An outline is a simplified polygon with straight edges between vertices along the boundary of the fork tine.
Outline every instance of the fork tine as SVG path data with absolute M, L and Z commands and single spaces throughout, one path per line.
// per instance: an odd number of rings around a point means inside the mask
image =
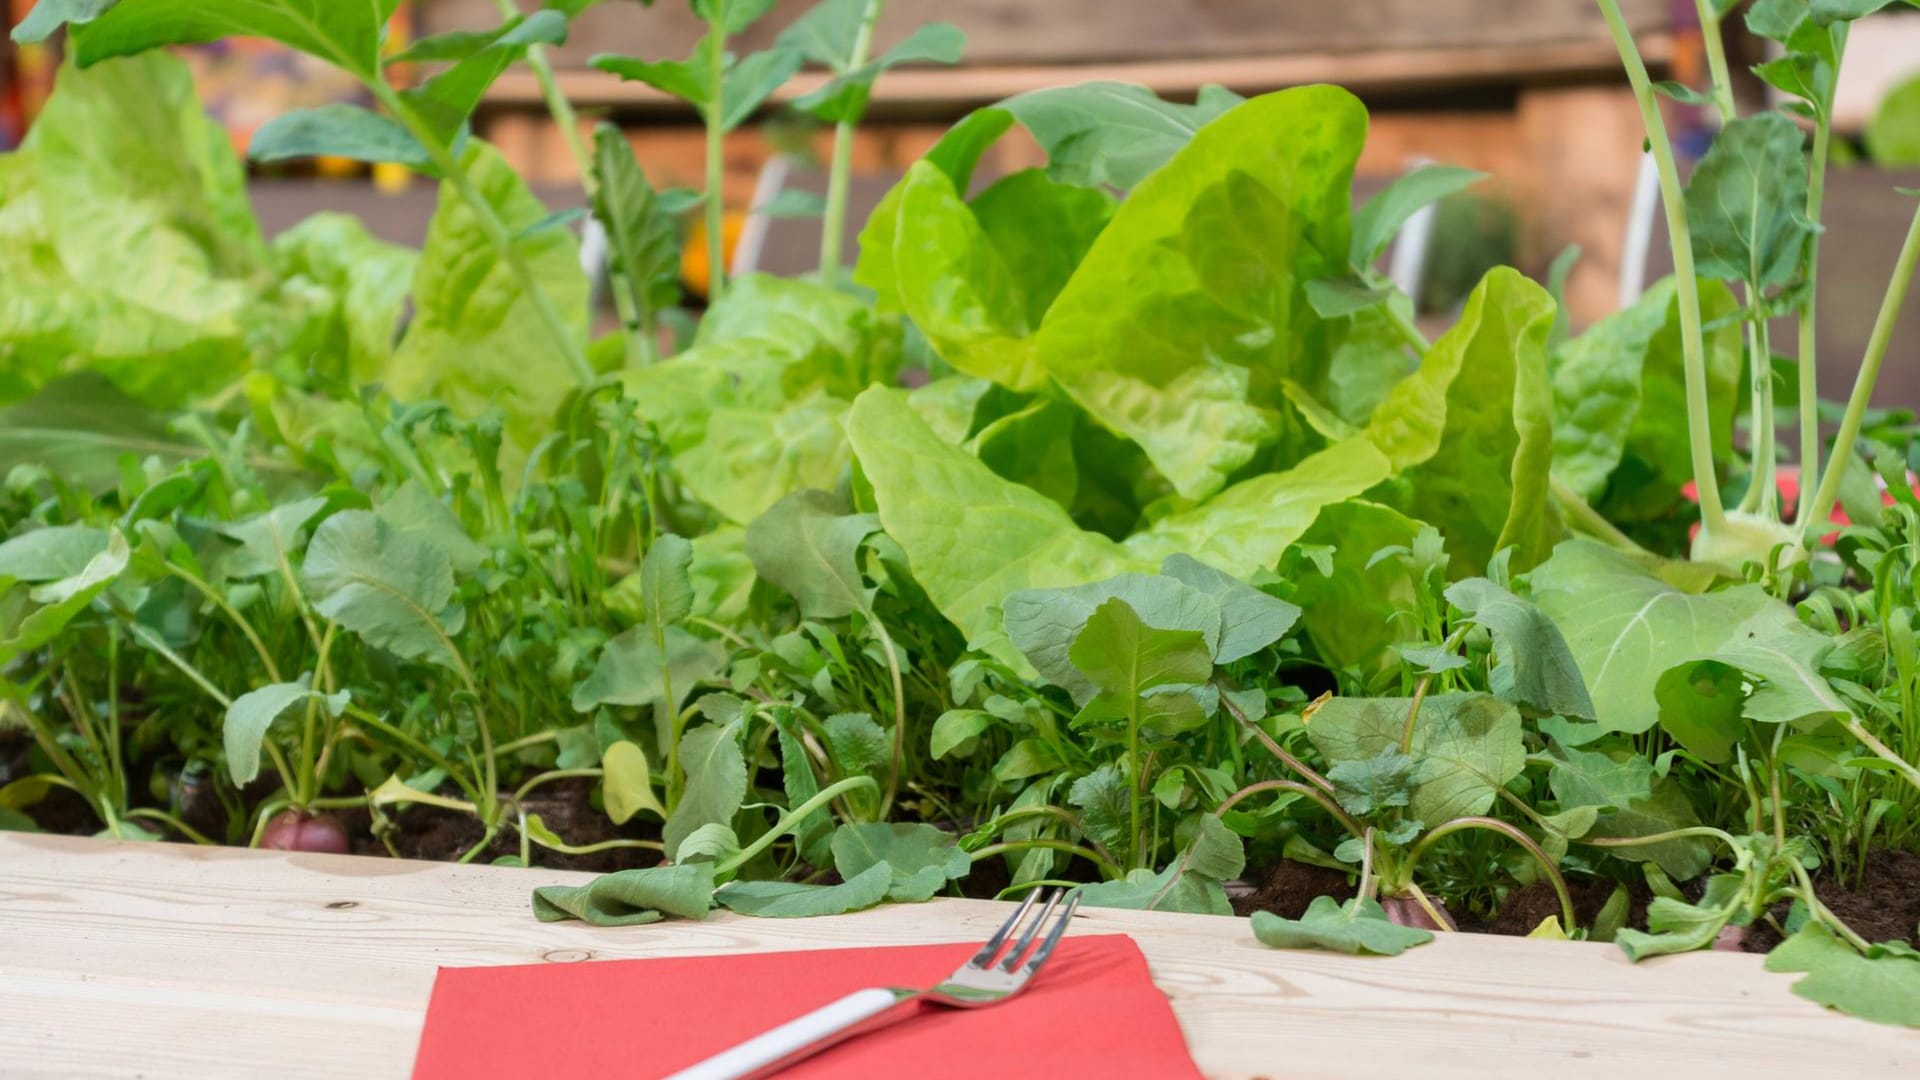
M 1008 951 L 1002 965 L 1002 970 L 1011 973 L 1016 969 L 1023 954 L 1027 951 L 1028 947 L 1048 921 L 1055 909 L 1066 894 L 1063 890 L 1055 890 L 1051 894 L 1045 907 L 1026 929 L 1020 938 Z
M 1026 962 L 1024 974 L 1030 976 L 1036 973 L 1048 959 L 1063 936 L 1080 901 L 1081 895 L 1079 890 L 1075 888 L 1067 898 L 1067 903 L 1047 936 L 1034 951 L 1031 958 Z
M 1007 939 L 1031 908 L 1042 890 L 1030 890 L 1020 906 L 992 936 L 969 962 L 969 966 L 984 969 L 989 966 Z

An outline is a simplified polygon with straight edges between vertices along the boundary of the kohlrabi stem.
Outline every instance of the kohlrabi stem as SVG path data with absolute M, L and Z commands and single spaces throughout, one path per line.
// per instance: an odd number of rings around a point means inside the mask
M 711 43 L 708 79 L 708 102 L 705 113 L 706 139 L 706 176 L 705 213 L 708 266 L 707 303 L 716 306 L 723 298 L 726 282 L 723 185 L 724 181 L 724 89 L 726 73 L 726 4 L 715 4 L 708 20 Z
M 1817 292 L 1822 235 L 1817 230 L 1807 239 L 1805 271 L 1806 292 L 1799 315 L 1797 364 L 1799 393 L 1800 487 L 1796 520 L 1804 529 L 1811 521 L 1810 513 L 1821 475 L 1821 441 L 1819 435 L 1817 364 Z M 1817 224 L 1822 220 L 1832 132 L 1833 92 L 1830 88 L 1825 99 L 1817 104 L 1808 187 L 1807 220 Z M 1832 28 L 1836 71 L 1843 59 L 1850 25 L 1841 21 Z
M 1646 554 L 1646 550 L 1610 522 L 1560 479 L 1549 476 L 1550 492 L 1574 528 L 1629 554 Z
M 1596 0 L 1618 49 L 1638 103 L 1658 171 L 1674 260 L 1682 336 L 1689 437 L 1704 531 L 1709 535 L 1726 532 L 1726 516 L 1714 468 L 1700 296 L 1691 237 L 1677 164 L 1648 72 L 1616 0 Z
M 545 46 L 534 43 L 526 48 L 525 63 L 534 74 L 551 117 L 560 129 L 562 137 L 580 173 L 583 188 L 591 200 L 596 186 L 596 179 L 592 166 L 592 159 L 580 132 L 578 119 L 570 101 L 560 89 Z M 495 0 L 503 18 L 510 20 L 522 15 L 515 0 Z
M 1846 462 L 1851 458 L 1877 379 L 1920 259 L 1920 206 L 1916 212 L 1892 276 L 1835 442 L 1833 456 L 1805 523 L 1807 528 L 1827 519 L 1837 498 Z
M 849 198 L 853 153 L 857 121 L 849 117 L 836 125 L 834 150 L 822 232 L 820 274 L 822 282 L 830 286 L 836 284 L 841 270 L 844 231 Z M 866 64 L 871 52 L 875 27 L 885 7 L 885 0 L 867 0 L 865 12 L 852 49 L 848 71 L 858 70 Z
M 1755 316 L 1748 322 L 1747 333 L 1750 373 L 1751 423 L 1751 484 L 1740 505 L 1741 512 L 1777 517 L 1778 503 L 1775 481 L 1775 436 L 1770 333 L 1764 310 L 1764 296 L 1758 288 L 1749 293 L 1749 301 L 1755 308 Z
M 1714 5 L 1714 0 L 1695 0 L 1712 82 L 1711 98 L 1719 116 L 1719 123 L 1723 127 L 1736 119 L 1738 114 L 1721 29 L 1721 18 Z
M 380 105 L 415 136 L 431 160 L 467 206 L 475 222 L 509 270 L 583 386 L 592 384 L 596 377 L 585 354 L 552 301 L 533 274 L 532 269 L 514 245 L 513 236 L 474 185 L 463 165 L 382 77 L 375 76 L 365 80 L 365 86 Z

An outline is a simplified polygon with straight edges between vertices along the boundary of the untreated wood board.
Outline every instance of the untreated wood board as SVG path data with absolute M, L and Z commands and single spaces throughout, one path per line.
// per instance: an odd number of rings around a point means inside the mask
M 536 923 L 527 907 L 532 886 L 585 880 L 569 873 L 0 834 L 0 1075 L 15 1079 L 85 1076 L 334 1078 L 407 1076 L 436 967 L 980 940 L 1006 916 L 1007 904 L 943 900 L 817 920 L 753 920 L 730 915 L 622 929 Z M 1128 933 L 1142 947 L 1203 1071 L 1216 1078 L 1483 1078 L 1488 1076 L 1599 1077 L 1911 1077 L 1920 1066 L 1920 1033 L 1846 1020 L 1791 995 L 1789 978 L 1762 973 L 1759 957 L 1711 953 L 1658 959 L 1636 967 L 1610 946 L 1454 935 L 1390 960 L 1264 949 L 1239 919 L 1088 909 L 1074 920 L 1074 933 Z
M 970 64 L 1046 64 L 1443 48 L 1455 46 L 1537 45 L 1572 41 L 1605 42 L 1608 34 L 1593 0 L 1049 0 L 891 0 L 877 37 L 883 47 L 930 21 L 948 21 L 968 32 Z M 590 10 L 579 19 L 571 40 L 557 52 L 560 63 L 576 67 L 596 52 L 631 53 L 651 59 L 684 55 L 705 30 L 684 2 L 665 0 L 647 9 L 625 0 L 613 0 Z M 429 32 L 490 26 L 500 21 L 496 0 L 427 0 L 421 21 Z M 763 47 L 816 0 L 780 0 L 772 14 L 739 37 L 740 49 Z M 1623 0 L 1623 8 L 1637 30 L 1660 30 L 1670 26 L 1670 0 Z

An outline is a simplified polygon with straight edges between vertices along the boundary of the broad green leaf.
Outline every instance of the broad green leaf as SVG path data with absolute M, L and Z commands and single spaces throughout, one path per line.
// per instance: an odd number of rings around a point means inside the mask
M 1076 701 L 1084 704 L 1098 691 L 1096 686 L 1069 658 L 1069 652 L 1096 611 L 1109 600 L 1121 599 L 1145 626 L 1168 631 L 1197 632 L 1210 656 L 1219 650 L 1224 616 L 1219 600 L 1173 577 L 1128 574 L 1098 582 L 1065 588 L 1023 590 L 1007 596 L 1003 603 L 1004 626 L 1008 635 L 1044 679 L 1069 690 Z
M 1028 129 L 1048 154 L 1050 175 L 1062 182 L 1093 188 L 1133 189 L 1185 148 L 1205 126 L 1242 102 L 1242 98 L 1218 87 L 1204 88 L 1196 105 L 1163 101 L 1144 85 L 1118 82 L 1097 81 L 1027 92 L 1010 99 L 998 106 Z
M 1053 179 L 1040 170 L 1023 170 L 1000 179 L 972 200 L 970 209 L 1011 272 L 1025 302 L 1026 325 L 1036 328 L 1113 216 L 1118 204 L 1106 190 L 1073 186 Z
M 828 124 L 856 123 L 864 116 L 874 83 L 889 69 L 908 63 L 957 64 L 963 57 L 967 35 L 952 24 L 933 23 L 920 26 L 907 38 L 855 69 L 852 48 L 866 0 L 832 0 L 819 4 L 782 34 L 780 42 L 825 65 L 837 76 L 818 89 L 793 101 L 794 107 Z
M 569 18 L 560 11 L 544 9 L 525 17 L 515 16 L 484 44 L 417 86 L 401 91 L 401 98 L 442 145 L 453 146 L 490 86 L 532 46 L 566 42 Z
M 1792 987 L 1796 995 L 1845 1014 L 1880 1023 L 1920 1028 L 1920 954 L 1890 945 L 1874 946 L 1865 957 L 1834 936 L 1822 923 L 1811 922 L 1769 954 L 1765 966 L 1769 972 L 1805 973 Z
M 451 640 L 464 625 L 464 609 L 452 602 L 455 585 L 452 559 L 448 552 L 421 536 L 400 531 L 369 511 L 351 510 L 332 515 L 314 531 L 302 569 L 302 578 L 319 614 L 358 634 L 370 644 L 407 660 L 421 660 L 458 670 L 465 666 Z
M 1467 620 L 1490 631 L 1497 662 L 1490 673 L 1490 689 L 1498 696 L 1535 713 L 1594 719 L 1594 707 L 1579 669 L 1559 628 L 1530 602 L 1487 579 L 1473 578 L 1451 585 L 1445 593 L 1448 602 L 1466 614 Z
M 1629 457 L 1638 464 L 1633 475 L 1648 472 L 1659 482 L 1662 509 L 1693 476 L 1686 414 L 1684 358 L 1675 281 L 1668 277 L 1652 287 L 1636 304 L 1599 322 L 1562 349 L 1554 365 L 1554 476 L 1585 499 L 1598 500 L 1608 492 L 1609 479 Z M 1714 455 L 1717 461 L 1730 455 L 1734 412 L 1743 361 L 1739 323 L 1727 319 L 1740 307 L 1732 292 L 1719 282 L 1701 283 L 1702 318 L 1715 329 L 1707 333 L 1707 381 Z
M 867 713 L 840 713 L 829 716 L 823 724 L 823 733 L 830 758 L 845 775 L 881 776 L 890 760 L 892 739 L 887 730 L 882 728 Z
M 1434 935 L 1427 930 L 1394 924 L 1376 900 L 1356 898 L 1344 904 L 1327 895 L 1314 899 L 1301 920 L 1289 920 L 1265 911 L 1254 913 L 1251 922 L 1254 935 L 1260 942 L 1273 948 L 1320 949 L 1353 955 L 1366 954 L 1396 956 L 1409 949 L 1432 941 Z
M 1108 538 L 1079 529 L 1061 507 L 1036 491 L 1002 480 L 977 459 L 940 438 L 912 409 L 904 393 L 876 387 L 858 397 L 847 422 L 848 436 L 873 491 L 882 525 L 906 553 L 916 579 L 937 608 L 964 633 L 972 647 L 987 649 L 1009 663 L 1024 664 L 1001 630 L 998 608 L 1005 597 L 1021 589 L 1069 586 L 1153 568 Z
M 758 575 L 787 591 L 797 602 L 804 619 L 837 619 L 861 611 L 870 613 L 873 589 L 866 585 L 859 566 L 859 552 L 868 537 L 881 527 L 875 515 L 851 513 L 840 498 L 814 489 L 788 495 L 748 527 L 745 546 Z
M 656 637 L 663 637 L 668 627 L 678 624 L 692 614 L 694 596 L 689 574 L 693 558 L 693 545 L 684 538 L 667 532 L 656 537 L 648 549 L 640 567 L 642 599 L 646 623 Z
M 886 898 L 895 902 L 921 902 L 932 898 L 950 882 L 967 876 L 972 862 L 953 836 L 927 824 L 871 823 L 842 825 L 833 835 L 832 851 L 837 871 L 848 882 L 883 864 L 892 870 Z
M 629 315 L 637 323 L 628 332 L 651 333 L 659 311 L 672 306 L 679 298 L 680 245 L 675 217 L 664 209 L 658 194 L 640 166 L 631 143 L 618 126 L 606 122 L 595 127 L 593 163 L 597 186 L 594 193 L 593 210 L 609 238 L 611 269 L 617 276 L 614 285 L 628 297 Z
M 1383 661 L 1393 646 L 1418 635 L 1400 613 L 1417 607 L 1422 588 L 1402 560 L 1374 560 L 1373 555 L 1384 548 L 1411 545 L 1421 526 L 1393 508 L 1357 499 L 1328 506 L 1300 540 L 1302 545 L 1327 550 L 1328 572 L 1306 559 L 1288 559 L 1296 589 L 1295 600 L 1303 610 L 1302 622 L 1317 651 L 1333 666 L 1370 669 Z
M 723 407 L 712 410 L 704 442 L 678 454 L 674 467 L 689 490 L 733 523 L 745 524 L 755 520 L 795 489 L 837 488 L 852 456 L 842 427 L 849 407 L 843 399 L 818 395 L 776 410 Z
M 1805 245 L 1815 230 L 1803 217 L 1808 194 L 1803 132 L 1792 120 L 1774 111 L 1735 120 L 1723 129 L 1690 178 L 1686 192 L 1686 207 L 1699 274 L 1706 277 L 1745 282 L 1755 288 L 1787 284 L 1797 275 Z
M 892 312 L 901 309 L 894 259 L 895 235 L 905 184 L 895 186 L 872 211 L 860 236 L 860 252 L 854 275 L 855 282 L 874 291 L 879 309 Z M 1014 124 L 1013 116 L 1004 109 L 990 108 L 971 113 L 948 131 L 923 158 L 948 176 L 955 191 L 967 191 L 977 164 L 987 148 Z
M 1586 681 L 1599 723 L 1608 731 L 1636 734 L 1652 728 L 1661 715 L 1655 689 L 1662 673 L 1688 660 L 1709 658 L 1750 634 L 1766 640 L 1788 633 L 1797 616 L 1758 585 L 1699 595 L 1688 593 L 1651 574 L 1629 556 L 1590 541 L 1578 540 L 1563 544 L 1532 577 L 1533 602 L 1560 628 Z
M 1411 218 L 1419 211 L 1486 178 L 1487 174 L 1454 166 L 1428 165 L 1416 169 L 1397 178 L 1371 200 L 1354 216 L 1354 232 L 1350 260 L 1354 270 L 1371 266 Z
M 126 571 L 130 558 L 128 543 L 121 533 L 115 531 L 109 534 L 106 546 L 89 560 L 78 572 L 32 589 L 27 596 L 37 607 L 11 626 L 0 623 L 7 636 L 0 636 L 0 669 L 5 669 L 15 658 L 50 642 Z
M 1244 576 L 1273 569 L 1287 549 L 1307 532 L 1324 508 L 1361 495 L 1391 476 L 1391 464 L 1369 440 L 1357 437 L 1339 442 L 1305 459 L 1286 472 L 1273 472 L 1240 482 L 1191 509 L 1165 517 L 1127 540 L 1123 546 L 1136 557 L 1157 562 L 1183 553 L 1227 573 Z
M 456 575 L 470 574 L 484 562 L 489 554 L 487 548 L 470 538 L 465 527 L 447 504 L 416 481 L 408 480 L 374 510 L 377 517 L 396 533 L 421 540 L 445 552 Z
M 745 550 L 744 530 L 730 526 L 725 526 L 694 539 L 690 578 L 694 592 L 694 614 L 725 622 L 736 620 L 744 613 L 755 575 L 752 563 Z
M 1920 75 L 1894 88 L 1883 100 L 1866 129 L 1865 136 L 1868 153 L 1876 164 L 1888 168 L 1920 166 Z
M 148 408 L 128 397 L 97 372 L 88 372 L 53 381 L 31 397 L 0 411 L 0 477 L 25 464 L 43 467 L 77 489 L 93 492 L 109 491 L 120 481 L 119 460 L 124 453 L 169 463 L 202 456 L 206 449 L 170 432 L 167 415 Z
M 131 0 L 102 13 L 75 36 L 77 54 L 83 66 L 168 45 L 207 43 L 229 37 L 266 37 L 309 54 L 368 80 L 378 76 L 380 47 L 385 27 L 401 0 L 367 0 L 343 3 L 338 0 Z
M 1062 401 L 1040 398 L 1025 408 L 989 422 L 967 445 L 998 476 L 1036 490 L 1072 511 L 1080 488 L 1074 438 L 1085 418 L 1073 405 Z
M 682 738 L 679 758 L 687 780 L 685 792 L 663 826 L 662 837 L 668 858 L 678 859 L 682 844 L 698 829 L 711 824 L 728 825 L 740 810 L 749 788 L 747 769 L 739 744 L 738 723 L 705 725 L 686 732 Z
M 804 57 L 790 48 L 778 47 L 739 58 L 723 51 L 718 39 L 710 36 L 697 43 L 689 60 L 648 62 L 632 58 L 604 55 L 592 57 L 590 65 L 626 80 L 643 82 L 705 111 L 715 111 L 716 128 L 722 132 L 732 131 L 748 118 L 799 69 Z M 712 74 L 718 52 L 723 75 L 716 110 Z
M 1668 896 L 1658 896 L 1649 904 L 1647 918 L 1650 933 L 1624 927 L 1615 934 L 1614 941 L 1633 963 L 1652 956 L 1677 954 L 1708 948 L 1737 912 L 1744 882 L 1740 875 L 1722 874 L 1710 879 L 1700 904 L 1689 904 Z
M 693 11 L 698 18 L 718 26 L 728 35 L 736 34 L 744 30 L 765 15 L 774 5 L 774 0 L 690 0 Z
M 1424 698 L 1416 719 L 1409 755 L 1421 766 L 1411 785 L 1410 816 L 1432 825 L 1489 811 L 1500 788 L 1520 775 L 1527 763 L 1521 718 L 1510 703 L 1485 694 L 1442 694 Z M 1334 762 L 1367 762 L 1399 747 L 1412 703 L 1409 699 L 1335 697 L 1315 712 L 1305 730 L 1318 751 Z
M 85 525 L 57 525 L 24 532 L 0 544 L 0 583 L 10 584 L 19 582 L 36 585 L 72 577 L 83 572 L 90 563 L 109 547 L 111 537 L 107 530 Z
M 1301 284 L 1342 269 L 1350 241 L 1348 200 L 1353 166 L 1364 138 L 1365 111 L 1350 94 L 1328 86 L 1273 93 L 1238 107 L 1208 126 L 1122 205 L 1047 314 L 1039 333 L 1040 360 L 1064 389 L 1102 424 L 1138 443 L 1182 496 L 1197 500 L 1212 494 L 1279 434 L 1277 416 L 1256 382 L 1289 374 L 1302 345 L 1294 331 L 1294 296 Z
M 1514 547 L 1516 567 L 1527 568 L 1544 559 L 1559 527 L 1547 495 L 1553 452 L 1552 401 L 1546 373 L 1546 347 L 1555 320 L 1555 305 L 1544 289 L 1509 268 L 1492 270 L 1469 298 L 1459 322 L 1428 353 L 1417 372 L 1395 386 L 1373 416 L 1366 432 L 1404 476 L 1407 492 L 1397 501 L 1408 514 L 1441 527 L 1448 539 L 1455 573 L 1464 576 L 1484 567 L 1497 550 Z
M 1650 836 L 1699 825 L 1699 819 L 1680 785 L 1671 778 L 1653 779 L 1651 762 L 1635 753 L 1576 750 L 1557 745 L 1550 750 L 1554 764 L 1549 774 L 1550 788 L 1564 811 L 1583 806 L 1611 807 L 1597 818 L 1589 832 L 1594 836 L 1612 838 Z M 1712 850 L 1703 838 L 1687 837 L 1646 845 L 1604 848 L 1607 853 L 1633 861 L 1651 861 L 1676 879 L 1687 880 L 1699 874 L 1711 864 Z
M 944 712 L 935 720 L 929 736 L 929 753 L 936 762 L 956 753 L 967 756 L 978 738 L 996 725 L 998 719 L 990 713 L 973 709 L 956 709 Z
M 1680 664 L 1663 673 L 1656 686 L 1660 726 L 1680 745 L 1709 764 L 1722 764 L 1733 759 L 1733 747 L 1747 735 L 1749 726 L 1741 714 L 1746 697 L 1747 675 L 1728 665 L 1711 659 Z
M 1902 0 L 1810 0 L 1810 17 L 1816 25 L 1824 26 L 1839 22 L 1855 21 L 1895 5 Z M 1915 0 L 1904 0 L 1909 5 L 1920 6 Z
M 295 683 L 281 683 L 259 688 L 234 699 L 225 711 L 222 728 L 228 771 L 236 785 L 245 786 L 259 776 L 261 748 L 274 721 L 293 706 L 324 707 L 329 715 L 336 718 L 343 713 L 352 695 L 345 689 L 329 696 L 312 688 L 310 675 Z
M 1221 883 L 1240 876 L 1245 869 L 1245 851 L 1242 839 L 1232 833 L 1214 814 L 1201 815 L 1198 830 L 1179 858 L 1158 873 L 1143 869 L 1133 870 L 1124 879 L 1081 886 L 1081 900 L 1084 906 L 1139 910 L 1152 910 L 1229 916 L 1233 911 Z
M 1095 842 L 1114 852 L 1130 852 L 1137 842 L 1130 836 L 1131 810 L 1136 794 L 1134 787 L 1118 764 L 1110 762 L 1075 780 L 1067 795 L 1067 803 L 1079 810 L 1081 830 Z
M 1206 719 L 1198 701 L 1184 693 L 1153 693 L 1157 691 L 1202 685 L 1211 678 L 1214 665 L 1204 634 L 1190 630 L 1163 630 L 1146 625 L 1124 599 L 1114 598 L 1100 603 L 1068 650 L 1068 659 L 1100 693 L 1081 715 L 1125 720 L 1130 730 L 1140 728 L 1165 736 L 1196 727 Z
M 571 363 L 536 312 L 535 303 L 495 247 L 468 204 L 450 184 L 442 184 L 439 202 L 413 282 L 415 317 L 383 378 L 389 390 L 404 401 L 433 397 L 470 416 L 492 406 L 505 410 L 510 438 L 524 452 L 549 430 L 556 407 L 577 381 Z M 580 268 L 577 239 L 564 228 L 524 232 L 547 216 L 546 209 L 493 148 L 475 140 L 465 154 L 470 184 L 515 239 L 513 246 L 581 349 L 586 343 L 588 283 Z
M 419 257 L 416 252 L 376 240 L 359 220 L 346 214 L 313 215 L 275 239 L 271 255 L 284 287 L 307 282 L 325 289 L 332 297 L 331 311 L 326 315 L 325 347 L 346 360 L 346 371 L 357 383 L 379 380 L 394 354 L 401 316 L 405 310 Z
M 80 26 L 91 22 L 118 4 L 121 0 L 42 0 L 29 9 L 26 15 L 13 29 L 11 39 L 17 43 L 28 44 L 44 42 L 63 25 Z
M 354 104 L 334 104 L 283 112 L 257 128 L 247 148 L 248 159 L 262 164 L 325 156 L 339 157 L 362 162 L 403 164 L 430 177 L 438 173 L 430 155 L 413 134 L 396 120 Z
M 797 722 L 776 712 L 774 716 L 778 732 L 784 790 L 789 808 L 797 808 L 812 799 L 821 790 L 807 750 L 797 731 Z M 794 824 L 791 831 L 797 849 L 809 865 L 821 869 L 831 864 L 830 839 L 834 826 L 832 812 L 822 807 Z
M 876 863 L 865 871 L 839 884 L 827 886 L 782 882 L 733 882 L 716 891 L 714 899 L 729 910 L 742 915 L 773 918 L 791 918 L 833 915 L 870 908 L 887 899 L 893 876 L 892 868 L 887 863 Z
M 1301 608 L 1272 596 L 1184 554 L 1169 555 L 1162 566 L 1162 573 L 1210 596 L 1219 604 L 1222 618 L 1218 644 L 1213 649 L 1215 663 L 1224 665 L 1240 660 L 1272 645 L 1284 637 L 1301 616 Z
M 231 579 L 242 580 L 280 572 L 283 565 L 292 566 L 291 556 L 299 551 L 301 531 L 328 505 L 324 497 L 317 497 L 279 505 L 263 513 L 239 522 L 220 525 L 217 532 L 240 546 L 225 553 L 218 564 L 222 575 Z
M 534 914 L 542 923 L 578 919 L 602 927 L 632 926 L 656 922 L 669 915 L 703 920 L 712 908 L 714 889 L 714 869 L 712 863 L 687 863 L 606 874 L 583 886 L 545 886 L 534 889 L 532 902 Z
M 664 820 L 668 814 L 653 792 L 650 766 L 643 749 L 634 743 L 622 739 L 608 747 L 601 759 L 606 812 L 615 825 L 625 824 L 641 811 L 652 812 Z
M 640 707 L 677 711 L 697 683 L 719 674 L 724 662 L 724 650 L 713 642 L 697 637 L 678 626 L 670 626 L 664 631 L 665 654 L 650 627 L 636 627 L 607 642 L 592 672 L 572 691 L 572 703 L 577 712 L 587 712 L 604 705 Z
M 1376 815 L 1390 808 L 1410 806 L 1414 787 L 1424 770 L 1424 763 L 1400 751 L 1393 745 L 1384 745 L 1371 756 L 1334 762 L 1326 771 L 1326 778 L 1332 786 L 1336 801 L 1347 813 L 1363 817 Z M 1343 859 L 1347 859 L 1344 845 L 1335 852 Z

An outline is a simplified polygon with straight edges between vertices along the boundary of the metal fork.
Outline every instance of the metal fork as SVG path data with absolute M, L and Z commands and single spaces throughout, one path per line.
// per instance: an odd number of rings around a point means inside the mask
M 1036 917 L 1028 919 L 1040 894 L 1036 889 L 970 960 L 944 981 L 930 988 L 872 988 L 858 991 L 670 1076 L 665 1080 L 760 1080 L 845 1040 L 885 1027 L 913 1015 L 906 1005 L 923 1000 L 943 1007 L 969 1009 L 995 1005 L 1021 992 L 1051 956 L 1079 902 L 1079 892 L 1054 891 Z M 1051 919 L 1051 926 L 1037 945 L 1032 944 Z M 1003 949 L 1018 930 L 1020 934 L 1010 947 Z

